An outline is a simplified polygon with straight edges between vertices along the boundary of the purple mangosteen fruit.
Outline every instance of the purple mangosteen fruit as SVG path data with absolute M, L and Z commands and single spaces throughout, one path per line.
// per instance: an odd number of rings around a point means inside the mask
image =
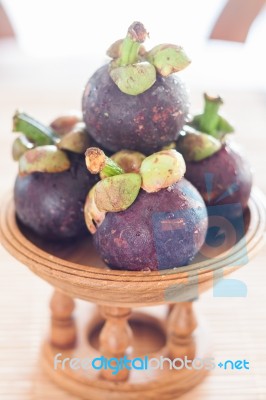
M 246 208 L 250 195 L 252 184 L 252 172 L 249 164 L 245 156 L 235 143 L 225 138 L 225 134 L 233 132 L 232 126 L 222 117 L 218 113 L 219 107 L 223 103 L 221 97 L 212 97 L 205 94 L 205 106 L 203 114 L 195 116 L 189 125 L 184 127 L 184 132 L 180 136 L 177 142 L 176 147 L 184 156 L 186 163 L 186 171 L 185 176 L 199 191 L 208 206 L 218 206 L 227 205 L 227 216 L 233 218 L 242 216 L 243 212 Z
M 89 193 L 85 206 L 85 217 L 88 228 L 93 235 L 94 243 L 102 259 L 112 268 L 116 269 L 137 271 L 142 270 L 152 271 L 178 267 L 186 265 L 191 261 L 204 243 L 208 223 L 206 209 L 203 199 L 193 185 L 183 178 L 185 170 L 185 164 L 182 155 L 174 150 L 164 150 L 153 154 L 142 160 L 140 167 L 132 172 L 125 172 L 121 166 L 123 162 L 123 158 L 127 159 L 128 154 L 119 154 L 120 166 L 110 159 L 101 151 L 95 148 L 89 148 L 86 153 L 86 163 L 90 172 L 95 173 L 103 172 L 104 178 L 95 185 Z M 139 163 L 139 153 L 136 153 L 136 163 Z M 131 152 L 130 157 L 135 157 Z
M 150 154 L 176 139 L 187 118 L 189 108 L 187 91 L 182 81 L 173 73 L 184 69 L 190 62 L 184 51 L 181 47 L 169 44 L 161 44 L 146 52 L 141 44 L 148 35 L 144 27 L 140 22 L 134 22 L 129 28 L 126 38 L 114 44 L 112 50 L 107 52 L 114 60 L 100 68 L 91 76 L 85 88 L 82 101 L 83 117 L 88 130 L 93 138 L 104 148 L 113 152 L 123 149 L 134 150 Z
M 90 142 L 88 134 L 83 123 L 71 115 L 63 117 L 54 121 L 54 129 L 40 123 L 24 113 L 16 113 L 14 117 L 14 131 L 23 133 L 15 141 L 13 145 L 13 158 L 19 162 L 19 173 L 15 182 L 14 195 L 16 214 L 20 222 L 41 237 L 50 240 L 56 240 L 73 238 L 86 233 L 83 208 L 88 189 L 92 187 L 97 181 L 97 176 L 90 174 L 87 169 L 84 162 L 84 152 Z M 56 126 L 64 126 L 64 131 L 55 131 Z

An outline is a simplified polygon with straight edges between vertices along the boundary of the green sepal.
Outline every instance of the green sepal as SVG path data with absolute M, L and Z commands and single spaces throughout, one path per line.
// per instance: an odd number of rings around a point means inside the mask
M 55 132 L 49 127 L 41 123 L 30 116 L 27 113 L 16 111 L 13 117 L 13 132 L 21 132 L 26 136 L 28 140 L 34 143 L 38 146 L 46 145 L 55 144 L 59 139 Z
M 64 151 L 60 150 L 54 145 L 45 145 L 43 146 L 39 146 L 27 151 L 20 157 L 19 162 L 19 174 L 22 175 L 29 174 L 35 172 L 52 173 L 56 173 L 65 171 L 69 169 L 71 165 L 70 161 L 67 155 Z
M 86 130 L 85 129 L 85 124 L 83 123 L 77 123 L 71 131 L 65 134 L 58 143 L 57 145 L 59 149 L 71 151 L 75 153 L 82 154 L 83 154 L 90 145 L 90 138 Z
M 103 211 L 99 211 L 95 203 L 95 189 L 96 185 L 94 185 L 89 192 L 86 198 L 84 206 L 84 212 L 85 222 L 87 227 L 91 234 L 95 234 L 98 226 L 100 226 L 104 219 L 106 213 Z
M 125 172 L 115 161 L 110 158 L 108 158 L 107 157 L 105 166 L 101 172 L 102 172 L 104 177 L 110 177 L 122 174 Z
M 54 119 L 49 125 L 50 127 L 56 135 L 60 138 L 74 129 L 77 124 L 82 123 L 83 119 L 82 116 L 82 112 L 78 110 L 72 110 Z
M 148 52 L 146 56 L 148 61 L 155 66 L 158 73 L 163 76 L 168 76 L 173 73 L 178 72 L 182 70 L 188 66 L 191 62 L 187 55 L 182 47 L 176 45 L 168 44 L 161 44 L 156 46 Z
M 20 158 L 26 151 L 31 149 L 34 148 L 34 144 L 27 139 L 24 135 L 21 135 L 15 139 L 12 146 L 12 154 L 13 160 L 18 161 Z
M 221 141 L 212 136 L 208 134 L 196 131 L 192 128 L 188 127 L 184 127 L 184 131 L 179 137 L 176 143 L 176 148 L 184 157 L 185 161 L 189 161 L 198 162 L 211 156 L 220 150 L 222 147 Z
M 149 89 L 156 81 L 156 71 L 154 66 L 147 62 L 142 62 L 134 64 L 129 64 L 125 66 L 117 67 L 110 69 L 110 76 L 114 82 L 123 93 L 130 95 L 137 95 L 142 93 Z
M 156 192 L 164 188 L 167 188 L 174 184 L 182 179 L 185 173 L 186 169 L 185 163 L 183 157 L 180 153 L 173 149 L 159 151 L 149 156 L 144 159 L 141 165 L 140 172 L 142 179 L 142 187 L 145 191 L 149 193 Z
M 135 201 L 139 192 L 141 185 L 141 175 L 134 173 L 127 173 L 106 178 L 98 182 L 95 186 L 95 203 L 97 207 L 100 211 L 111 212 L 117 212 L 125 210 Z

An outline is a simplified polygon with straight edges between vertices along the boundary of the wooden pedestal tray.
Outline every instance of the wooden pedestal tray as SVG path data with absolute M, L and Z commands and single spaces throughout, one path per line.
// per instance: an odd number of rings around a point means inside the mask
M 1 221 L 0 226 L 1 242 L 12 255 L 26 265 L 36 274 L 54 286 L 55 291 L 51 301 L 51 324 L 50 337 L 44 343 L 42 350 L 42 360 L 45 370 L 56 383 L 67 390 L 84 399 L 97 400 L 175 399 L 202 381 L 207 372 L 206 369 L 169 369 L 166 362 L 163 369 L 154 370 L 132 370 L 124 369 L 113 375 L 111 369 L 72 369 L 67 362 L 64 369 L 59 365 L 54 369 L 54 356 L 61 352 L 60 358 L 93 358 L 103 356 L 120 358 L 127 354 L 130 359 L 134 357 L 164 357 L 184 359 L 204 358 L 209 356 L 209 347 L 202 330 L 198 325 L 193 310 L 193 300 L 203 291 L 213 286 L 215 282 L 242 266 L 256 253 L 262 244 L 265 228 L 265 198 L 258 189 L 254 188 L 245 217 L 245 235 L 235 243 L 234 230 L 227 226 L 228 230 L 225 234 L 225 244 L 215 251 L 206 245 L 202 251 L 212 256 L 202 261 L 194 261 L 191 265 L 177 269 L 154 272 L 135 272 L 109 270 L 99 258 L 92 247 L 91 238 L 65 244 L 51 244 L 34 237 L 17 223 L 12 195 L 7 196 L 1 206 Z M 95 312 L 77 318 L 73 316 L 75 306 L 73 298 L 83 299 L 95 304 Z M 167 309 L 163 318 L 135 311 L 131 312 L 132 308 L 163 304 Z

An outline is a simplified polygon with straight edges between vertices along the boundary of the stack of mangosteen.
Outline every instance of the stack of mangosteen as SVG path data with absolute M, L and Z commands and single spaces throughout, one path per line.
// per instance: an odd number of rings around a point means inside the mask
M 230 217 L 235 218 L 246 209 L 250 193 L 252 181 L 250 168 L 245 158 L 225 136 L 234 129 L 219 113 L 221 98 L 204 95 L 205 105 L 203 113 L 192 118 L 189 114 L 189 101 L 185 86 L 176 73 L 187 67 L 191 61 L 180 46 L 169 44 L 159 44 L 147 52 L 143 44 L 148 34 L 142 23 L 136 21 L 129 27 L 126 37 L 113 43 L 106 53 L 112 60 L 97 70 L 90 78 L 83 93 L 82 104 L 83 117 L 73 114 L 62 116 L 46 126 L 23 113 L 16 113 L 14 117 L 14 130 L 22 134 L 14 141 L 13 156 L 19 162 L 19 172 L 15 185 L 15 203 L 18 220 L 44 238 L 61 240 L 84 235 L 86 225 L 93 238 L 96 249 L 109 268 L 150 271 L 185 266 L 194 258 L 204 242 L 208 226 L 208 215 L 206 205 L 229 204 Z

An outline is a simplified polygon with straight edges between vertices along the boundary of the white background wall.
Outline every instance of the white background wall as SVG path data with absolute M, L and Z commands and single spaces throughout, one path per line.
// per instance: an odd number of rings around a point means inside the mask
M 208 34 L 216 17 L 224 4 L 226 0 L 169 0 L 162 2 L 158 0 L 93 0 L 4 0 L 3 2 L 10 16 L 18 36 L 19 45 L 25 54 L 32 57 L 50 58 L 86 57 L 90 57 L 93 65 L 98 66 L 103 60 L 104 54 L 110 43 L 119 38 L 124 36 L 128 27 L 132 21 L 139 20 L 143 22 L 150 34 L 150 39 L 147 43 L 147 48 L 161 42 L 171 42 L 182 45 L 190 56 L 193 62 L 189 68 L 184 72 L 185 77 L 190 80 L 196 85 L 206 81 L 212 86 L 217 82 L 223 82 L 225 87 L 240 86 L 257 88 L 266 87 L 266 62 L 263 52 L 266 36 L 266 12 L 262 13 L 256 21 L 251 30 L 246 45 L 215 41 L 207 41 Z

